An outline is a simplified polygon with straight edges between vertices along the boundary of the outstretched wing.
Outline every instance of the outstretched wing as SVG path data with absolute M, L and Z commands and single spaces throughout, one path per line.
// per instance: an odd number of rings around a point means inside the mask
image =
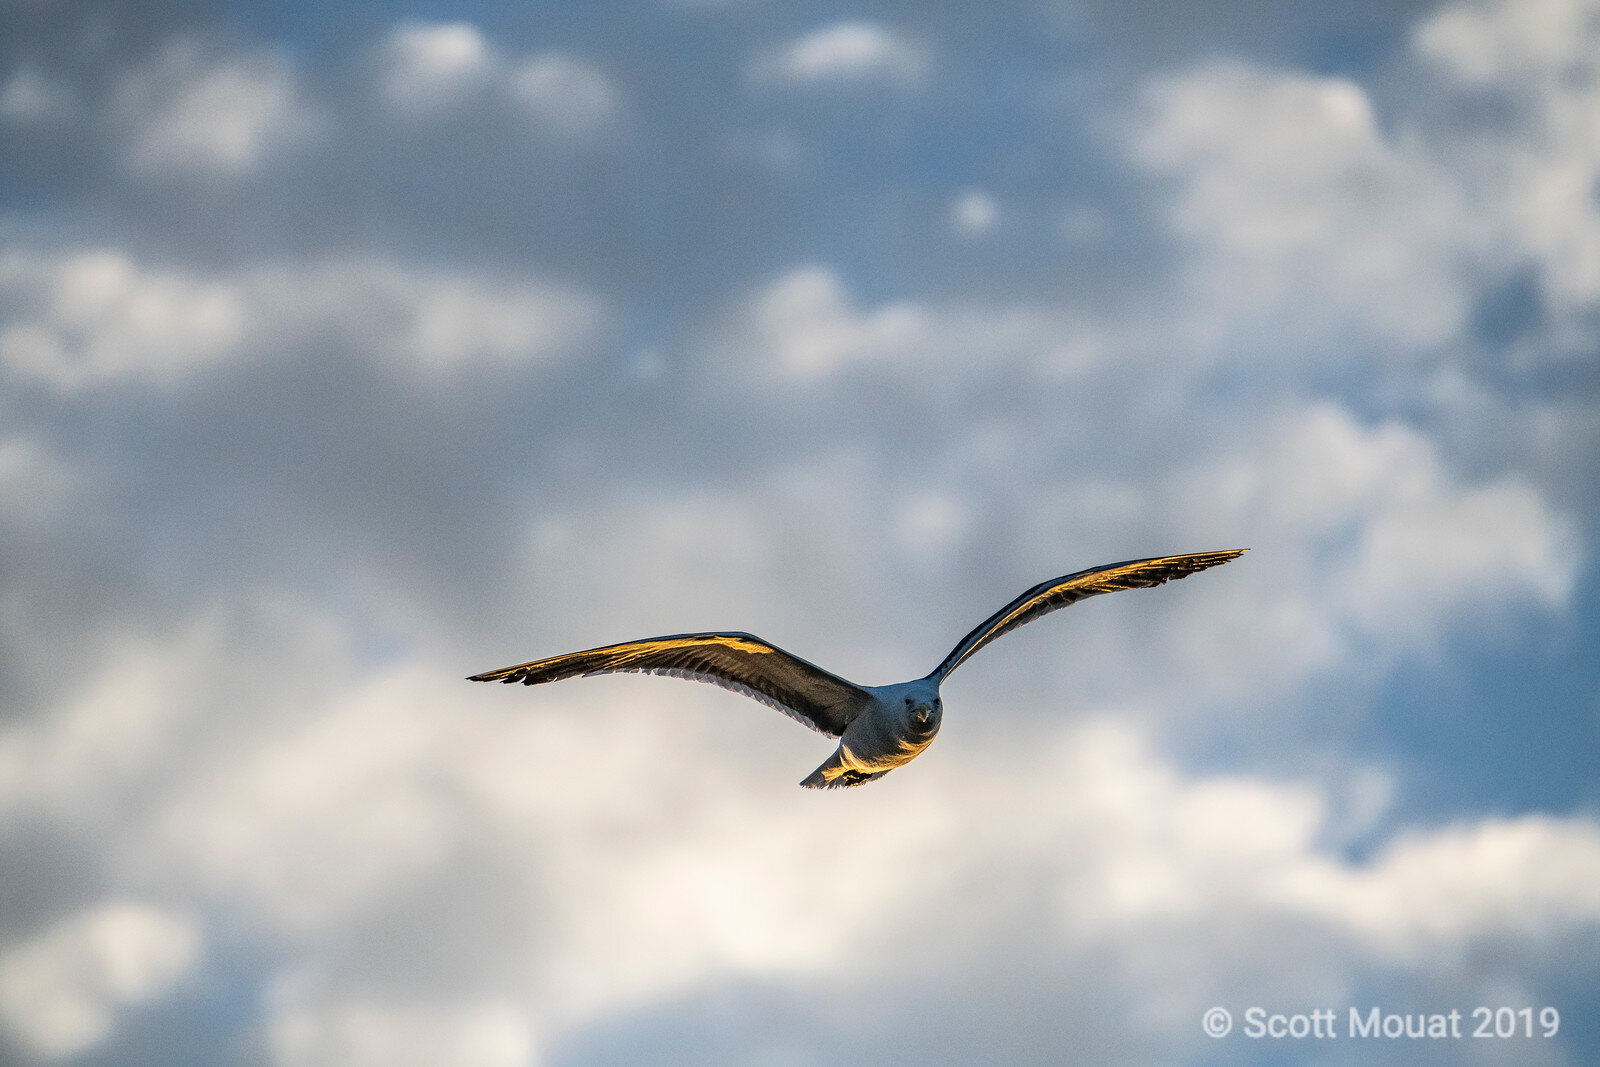
M 976 628 L 960 641 L 930 677 L 942 680 L 976 651 L 1000 636 L 1036 618 L 1090 596 L 1127 589 L 1152 587 L 1234 559 L 1247 550 L 1241 549 L 1136 560 L 1088 569 L 1043 583 L 1028 590 Z
M 469 679 L 531 685 L 574 677 L 611 673 L 643 673 L 667 675 L 712 683 L 758 700 L 823 733 L 837 737 L 871 699 L 865 690 L 750 634 L 736 632 L 671 635 L 566 654 L 475 675 Z

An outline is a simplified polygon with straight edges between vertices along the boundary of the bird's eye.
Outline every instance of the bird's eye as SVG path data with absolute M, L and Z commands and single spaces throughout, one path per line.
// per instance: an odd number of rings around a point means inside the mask
M 905 706 L 909 708 L 913 705 L 913 701 L 911 697 L 906 697 L 904 703 L 905 701 Z

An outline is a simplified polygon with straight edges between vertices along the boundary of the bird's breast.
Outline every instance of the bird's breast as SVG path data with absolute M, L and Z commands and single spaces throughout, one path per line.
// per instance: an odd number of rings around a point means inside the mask
M 867 772 L 882 772 L 902 765 L 917 757 L 932 741 L 938 729 L 919 736 L 890 709 L 876 706 L 850 723 L 841 740 L 841 747 L 849 763 Z

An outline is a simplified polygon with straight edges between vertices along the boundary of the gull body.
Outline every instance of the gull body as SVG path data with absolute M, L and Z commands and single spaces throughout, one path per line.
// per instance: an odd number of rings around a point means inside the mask
M 1238 558 L 1245 550 L 1233 550 L 1150 558 L 1092 568 L 1047 581 L 1026 591 L 961 639 L 937 668 L 925 677 L 886 686 L 858 686 L 748 633 L 726 632 L 669 635 L 546 658 L 471 676 L 471 680 L 533 685 L 572 677 L 609 673 L 652 673 L 709 682 L 754 698 L 839 741 L 834 753 L 800 784 L 814 788 L 848 787 L 874 780 L 915 758 L 932 743 L 942 723 L 941 683 L 971 654 L 1001 635 L 1040 616 L 1092 595 L 1153 586 Z
M 887 686 L 863 687 L 870 699 L 863 709 L 848 725 L 833 756 L 800 784 L 810 787 L 849 786 L 873 780 L 912 760 L 931 744 L 942 723 L 942 705 L 938 679 L 929 677 Z

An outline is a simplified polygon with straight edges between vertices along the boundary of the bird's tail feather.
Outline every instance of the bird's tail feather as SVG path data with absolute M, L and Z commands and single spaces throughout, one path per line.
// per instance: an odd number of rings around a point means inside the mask
M 832 756 L 800 783 L 805 788 L 842 788 L 856 786 L 879 778 L 888 773 L 888 770 L 870 773 L 847 767 L 843 761 L 841 752 L 836 750 Z

